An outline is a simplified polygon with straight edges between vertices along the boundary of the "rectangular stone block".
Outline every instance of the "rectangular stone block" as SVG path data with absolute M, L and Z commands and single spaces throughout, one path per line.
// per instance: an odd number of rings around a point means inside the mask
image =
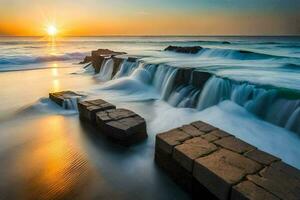
M 280 159 L 274 156 L 260 150 L 256 149 L 250 151 L 245 153 L 245 156 L 251 159 L 256 161 L 261 164 L 265 165 L 269 165 L 274 162 L 277 161 L 281 160 Z
M 233 200 L 280 200 L 279 198 L 270 193 L 264 189 L 247 180 L 236 185 L 232 188 L 231 197 L 230 199 Z
M 78 108 L 80 119 L 81 119 L 94 123 L 96 122 L 96 113 L 102 111 L 114 109 L 116 108 L 115 106 L 101 99 L 97 99 L 97 100 L 84 101 L 78 102 Z
M 230 191 L 232 185 L 237 183 L 243 179 L 247 174 L 251 174 L 261 169 L 261 165 L 239 154 L 225 149 L 222 149 L 207 156 L 196 159 L 194 165 L 193 174 L 196 179 L 211 192 L 216 195 L 220 199 L 225 200 L 229 198 Z
M 198 137 L 191 139 L 187 140 L 182 144 L 176 146 L 173 153 L 173 157 L 181 166 L 187 170 L 187 171 L 192 172 L 195 159 L 208 154 L 216 150 L 217 148 L 215 145 L 199 137 Z
M 183 126 L 179 128 L 179 129 L 192 136 L 192 137 L 196 137 L 204 134 L 206 134 L 195 127 L 191 125 L 183 125 Z
M 226 137 L 219 140 L 215 141 L 214 142 L 214 143 L 223 147 L 230 150 L 234 151 L 238 153 L 243 153 L 251 150 L 256 149 L 255 147 L 237 138 L 233 137 Z
M 210 125 L 201 121 L 196 121 L 198 122 L 194 122 L 190 124 L 196 127 L 196 128 L 203 132 L 207 133 L 217 129 L 217 128 Z
M 294 168 L 284 163 L 280 162 L 276 163 L 270 165 L 272 166 L 267 167 L 258 174 L 260 175 L 248 175 L 247 178 L 248 179 L 257 185 L 261 187 L 280 198 L 280 199 L 291 200 L 299 200 L 300 198 L 300 180 L 299 178 L 300 172 Z
M 173 150 L 174 146 L 181 144 L 184 141 L 192 137 L 188 134 L 184 132 L 179 129 L 175 129 L 159 134 L 156 135 L 156 144 L 155 142 L 156 147 L 161 149 L 168 154 L 171 154 Z
M 215 135 L 211 133 L 213 132 L 211 132 L 206 134 L 205 134 L 201 136 L 202 138 L 209 142 L 212 142 L 219 139 L 220 138 Z

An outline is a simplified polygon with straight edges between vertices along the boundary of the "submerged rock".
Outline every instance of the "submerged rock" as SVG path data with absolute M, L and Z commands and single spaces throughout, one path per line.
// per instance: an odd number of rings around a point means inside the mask
M 188 46 L 184 47 L 176 46 L 170 46 L 172 45 L 169 46 L 163 50 L 166 51 L 171 51 L 179 53 L 183 53 L 194 54 L 198 53 L 201 49 L 202 51 L 202 47 L 200 46 Z

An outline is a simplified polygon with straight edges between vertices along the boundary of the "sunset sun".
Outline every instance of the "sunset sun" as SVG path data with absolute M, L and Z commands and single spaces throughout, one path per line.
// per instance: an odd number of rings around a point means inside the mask
M 56 35 L 58 31 L 56 27 L 57 26 L 51 25 L 47 26 L 47 29 L 46 30 L 48 35 L 51 36 L 55 36 Z

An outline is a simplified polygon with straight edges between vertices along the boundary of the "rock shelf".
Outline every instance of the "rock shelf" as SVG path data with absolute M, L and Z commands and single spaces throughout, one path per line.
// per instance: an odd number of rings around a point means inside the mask
M 115 106 L 101 99 L 89 101 L 84 101 L 78 102 L 78 107 L 80 119 L 84 120 L 96 125 L 100 132 L 113 139 L 119 143 L 126 145 L 130 145 L 138 142 L 147 138 L 146 122 L 142 117 L 135 113 L 129 110 L 125 109 L 116 108 Z
M 209 195 L 207 199 L 235 200 L 246 199 L 288 199 L 293 200 L 300 199 L 300 171 L 285 163 L 276 157 L 260 150 L 228 133 L 203 122 L 199 121 L 156 135 L 155 160 L 158 165 L 167 172 L 170 177 L 196 199 Z

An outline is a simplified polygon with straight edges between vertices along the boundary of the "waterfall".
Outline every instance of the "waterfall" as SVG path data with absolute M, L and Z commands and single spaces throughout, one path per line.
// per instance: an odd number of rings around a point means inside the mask
M 98 75 L 97 76 L 100 80 L 105 81 L 111 80 L 113 71 L 114 63 L 113 59 L 111 58 L 110 58 L 106 60 L 103 64 Z
M 214 76 L 208 80 L 200 95 L 200 96 L 197 107 L 198 110 L 202 110 L 209 107 L 217 104 L 222 101 L 230 98 L 230 94 L 232 89 L 232 87 L 229 81 L 221 78 L 217 77 Z
M 121 78 L 119 77 L 129 76 L 138 66 L 138 62 L 130 62 L 126 60 L 127 61 L 124 61 L 121 65 L 119 70 L 113 78 L 114 79 Z
M 61 106 L 65 109 L 70 110 L 78 110 L 77 105 L 77 103 L 78 97 L 72 97 L 70 98 L 64 99 L 63 104 L 63 106 Z
M 292 131 L 300 133 L 300 100 L 290 100 L 279 95 L 280 88 L 267 89 L 261 86 L 249 83 L 245 83 L 215 76 L 211 76 L 208 80 L 206 79 L 201 80 L 203 76 L 194 73 L 198 71 L 180 71 L 182 69 L 162 64 L 149 64 L 138 61 L 134 62 L 126 60 L 120 67 L 113 79 L 117 79 L 122 77 L 126 77 L 130 80 L 135 80 L 134 84 L 143 84 L 151 86 L 160 94 L 160 98 L 175 107 L 188 108 L 195 108 L 200 111 L 216 105 L 225 100 L 229 100 L 244 108 L 249 112 L 258 117 L 273 124 L 280 126 Z M 102 80 L 110 80 L 112 75 L 114 64 L 112 59 L 108 59 L 104 63 L 100 71 L 99 76 Z M 67 100 L 65 103 L 66 108 L 73 108 L 77 104 L 72 100 Z M 127 90 L 123 81 L 122 88 Z

